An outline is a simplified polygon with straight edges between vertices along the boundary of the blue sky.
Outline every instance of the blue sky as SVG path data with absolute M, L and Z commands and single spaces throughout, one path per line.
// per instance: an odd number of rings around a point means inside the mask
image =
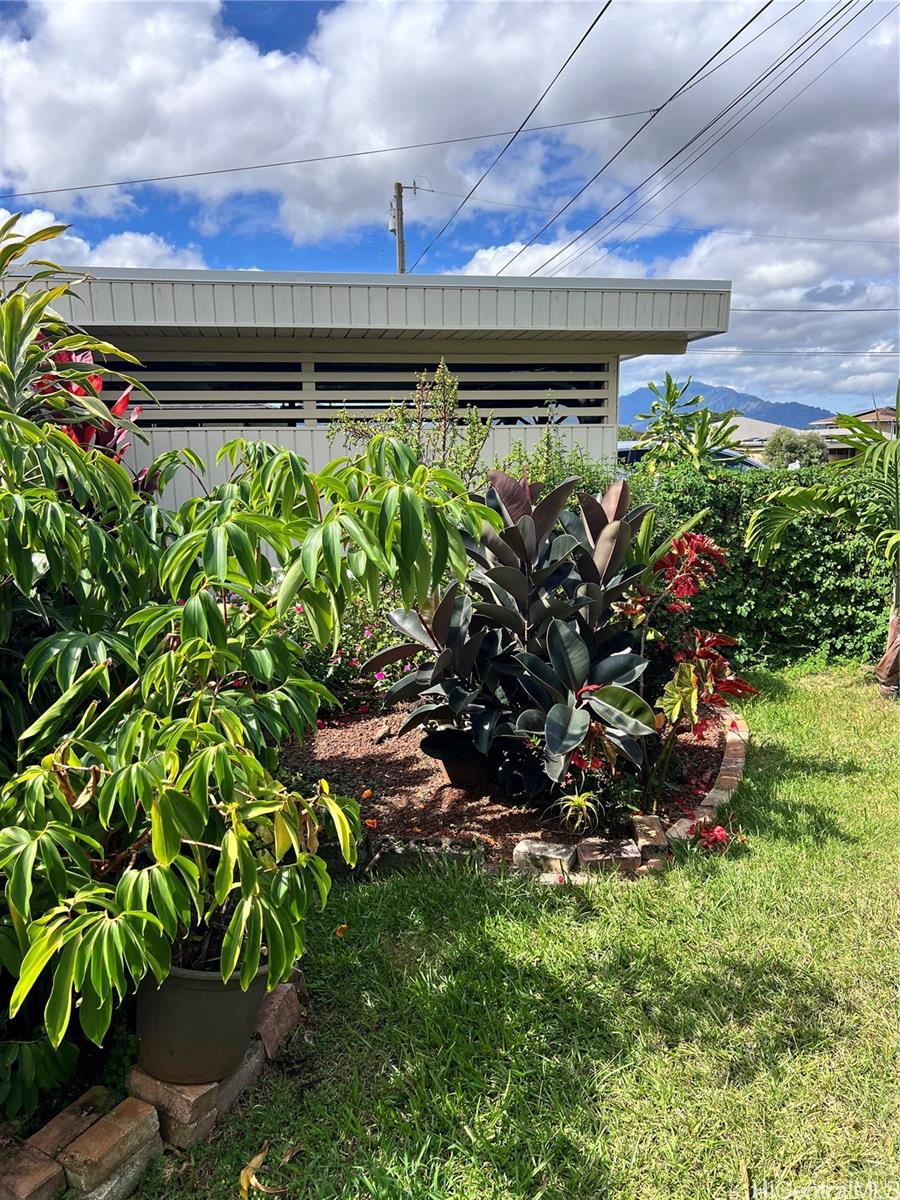
M 516 128 L 597 12 L 587 3 L 354 2 L 323 5 L 240 0 L 0 2 L 0 192 L 18 192 L 356 151 Z M 897 14 L 889 0 L 854 0 L 838 23 L 825 0 L 777 1 L 715 60 L 717 68 L 669 106 L 507 272 L 732 279 L 735 308 L 897 308 Z M 53 218 L 73 223 L 59 257 L 74 264 L 392 272 L 395 242 L 385 227 L 393 179 L 422 186 L 406 198 L 408 261 L 413 263 L 506 140 L 495 137 L 409 151 L 245 173 L 216 174 L 154 184 L 0 199 L 0 208 L 25 208 L 34 224 Z M 615 0 L 529 123 L 588 123 L 520 136 L 416 270 L 494 275 L 647 118 L 593 119 L 657 106 L 759 9 L 744 2 Z M 773 399 L 800 399 L 850 411 L 892 394 L 897 371 L 897 313 L 734 313 L 730 332 L 708 350 L 739 349 L 753 354 L 693 353 L 680 360 L 642 360 L 623 369 L 625 388 L 670 369 Z M 634 199 L 546 267 L 546 261 L 649 175 Z M 732 101 L 738 107 L 663 172 L 659 165 Z M 765 71 L 774 72 L 743 101 L 740 93 Z M 47 71 L 47 63 L 74 61 L 77 71 Z M 631 224 L 617 223 L 637 205 Z

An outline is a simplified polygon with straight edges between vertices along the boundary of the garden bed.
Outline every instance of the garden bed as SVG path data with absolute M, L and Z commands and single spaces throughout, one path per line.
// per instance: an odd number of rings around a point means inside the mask
M 283 776 L 301 777 L 307 785 L 326 777 L 334 793 L 360 800 L 362 820 L 374 847 L 383 839 L 451 839 L 481 844 L 487 862 L 512 862 L 516 844 L 525 839 L 575 846 L 586 834 L 571 831 L 554 811 L 510 803 L 496 791 L 482 794 L 448 785 L 438 761 L 420 751 L 421 730 L 413 730 L 400 737 L 394 736 L 403 715 L 360 713 L 322 721 L 316 734 L 285 749 L 281 762 Z M 678 738 L 678 754 L 684 779 L 666 795 L 658 811 L 665 825 L 693 815 L 715 783 L 723 758 L 732 710 L 705 709 L 705 727 L 698 737 L 687 731 Z M 629 810 L 623 805 L 612 811 L 593 835 L 613 839 L 633 836 Z

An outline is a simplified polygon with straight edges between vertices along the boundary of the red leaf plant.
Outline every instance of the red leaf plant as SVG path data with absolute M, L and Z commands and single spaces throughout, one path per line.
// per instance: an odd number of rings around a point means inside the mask
M 64 424 L 59 427 L 75 443 L 85 449 L 92 444 L 119 463 L 131 445 L 126 439 L 127 430 L 116 422 L 127 415 L 133 385 L 129 385 L 108 408 L 112 420 L 93 419 L 75 424 Z M 35 382 L 34 389 L 38 394 L 47 395 L 63 391 L 77 398 L 92 396 L 98 399 L 103 389 L 103 375 L 91 373 L 84 378 L 87 385 L 61 377 L 51 369 Z M 79 351 L 59 350 L 48 353 L 48 362 L 56 367 L 71 364 L 92 364 L 94 360 L 91 350 Z M 137 420 L 142 410 L 140 406 L 136 406 L 128 416 L 132 422 Z

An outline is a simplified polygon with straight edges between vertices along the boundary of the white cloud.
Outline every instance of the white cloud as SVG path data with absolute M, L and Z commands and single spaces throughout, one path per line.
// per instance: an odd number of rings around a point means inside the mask
M 587 9 L 579 3 L 348 3 L 321 12 L 316 33 L 302 51 L 265 53 L 223 25 L 220 7 L 210 0 L 140 3 L 33 0 L 25 18 L 9 22 L 0 37 L 1 176 L 18 191 L 97 179 L 132 178 L 386 146 L 514 127 L 587 25 Z M 896 175 L 896 20 L 886 20 L 866 45 L 858 48 L 671 212 L 692 224 L 712 219 L 773 229 L 788 217 L 800 233 L 855 228 L 872 237 L 892 236 Z M 614 5 L 542 105 L 534 124 L 641 109 L 660 102 L 751 14 L 749 3 L 697 4 L 688 2 Z M 280 223 L 299 244 L 383 218 L 393 178 L 426 175 L 438 190 L 465 191 L 498 144 L 488 142 L 167 183 L 164 190 L 198 198 L 210 209 L 259 187 L 275 191 Z M 590 205 L 635 183 L 820 17 L 822 8 L 803 6 L 661 115 L 586 197 Z M 639 122 L 634 118 L 570 128 L 560 140 L 524 136 L 491 177 L 485 196 L 554 206 L 595 169 Z M 720 148 L 724 153 L 887 8 L 879 1 Z M 62 196 L 53 204 L 106 213 L 127 210 L 132 193 L 126 188 Z M 454 199 L 409 204 L 409 222 L 451 212 Z M 46 64 L 68 60 L 81 47 L 102 70 L 48 71 Z
M 117 0 L 111 2 L 36 0 L 0 19 L 0 191 L 23 191 L 95 180 L 209 170 L 244 163 L 291 159 L 514 128 L 589 23 L 590 11 L 581 3 L 532 4 L 520 0 L 346 3 L 323 9 L 307 46 L 266 53 L 225 25 L 221 6 L 211 0 Z M 889 0 L 876 0 L 850 27 L 783 85 L 770 101 L 637 215 L 636 219 L 713 229 L 680 255 L 661 254 L 658 227 L 643 229 L 639 246 L 617 243 L 637 229 L 627 224 L 566 268 L 606 276 L 677 276 L 733 279 L 735 306 L 897 306 L 897 248 L 848 242 L 804 242 L 727 236 L 716 227 L 821 238 L 897 239 L 897 15 L 888 16 L 868 39 L 838 62 L 839 53 L 890 8 Z M 352 268 L 354 244 L 366 228 L 383 222 L 394 179 L 424 178 L 438 192 L 465 193 L 503 142 L 494 140 L 255 172 L 205 176 L 159 185 L 159 192 L 129 188 L 58 194 L 41 201 L 62 214 L 108 215 L 122 222 L 157 193 L 192 204 L 198 237 L 240 229 L 287 234 L 298 245 L 339 239 L 346 268 Z M 540 108 L 534 124 L 557 122 L 657 106 L 756 10 L 748 0 L 637 2 L 613 5 Z M 760 38 L 665 110 L 564 217 L 572 234 L 635 186 L 827 12 L 821 3 L 790 9 L 784 0 L 763 15 L 741 40 L 761 31 Z M 483 197 L 554 211 L 617 149 L 642 118 L 635 117 L 520 138 L 482 187 Z M 852 404 L 884 391 L 887 359 L 772 359 L 691 357 L 718 380 L 775 397 L 800 393 Z M 817 316 L 737 313 L 722 346 L 863 349 L 896 344 L 895 314 Z M 477 195 L 420 269 L 491 274 L 544 222 L 544 214 L 491 207 Z M 159 235 L 115 231 L 94 245 L 69 235 L 65 256 L 105 265 L 195 266 L 201 251 L 174 245 Z M 424 192 L 408 199 L 406 215 L 411 250 L 436 231 L 456 205 L 457 198 Z M 514 273 L 531 272 L 568 239 L 559 222 L 547 233 L 550 243 L 525 251 Z M 86 54 L 94 69 L 52 70 L 47 65 L 72 60 Z M 622 378 L 645 377 L 650 363 L 626 367 Z M 704 171 L 734 149 L 728 160 L 701 181 Z M 825 67 L 827 72 L 803 94 L 800 89 Z M 782 104 L 797 100 L 764 125 Z
M 93 245 L 84 238 L 68 231 L 49 243 L 41 243 L 35 251 L 67 267 L 71 267 L 190 268 L 201 268 L 205 266 L 201 251 L 195 246 L 175 247 L 159 235 L 127 231 L 110 235 Z M 41 209 L 35 209 L 23 214 L 18 228 L 22 234 L 27 234 L 54 224 L 61 223 L 54 213 Z M 10 216 L 9 210 L 0 208 L 0 224 Z

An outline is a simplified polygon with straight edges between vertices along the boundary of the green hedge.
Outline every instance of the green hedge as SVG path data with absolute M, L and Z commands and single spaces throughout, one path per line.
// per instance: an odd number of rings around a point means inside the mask
M 792 471 L 718 470 L 710 477 L 689 467 L 677 467 L 652 476 L 639 469 L 632 475 L 635 499 L 657 504 L 659 533 L 665 537 L 702 507 L 711 510 L 698 529 L 719 543 L 728 553 L 729 565 L 694 602 L 695 624 L 739 637 L 741 650 L 733 656 L 737 662 L 782 661 L 818 652 L 832 658 L 851 657 L 872 660 L 881 656 L 886 639 L 890 582 L 885 560 L 873 557 L 869 541 L 851 532 L 837 530 L 825 519 L 805 519 L 787 534 L 780 549 L 764 567 L 757 566 L 742 546 L 749 516 L 771 491 L 789 485 L 810 485 L 833 477 L 827 468 L 813 467 Z M 865 487 L 865 477 L 857 476 L 854 486 Z

